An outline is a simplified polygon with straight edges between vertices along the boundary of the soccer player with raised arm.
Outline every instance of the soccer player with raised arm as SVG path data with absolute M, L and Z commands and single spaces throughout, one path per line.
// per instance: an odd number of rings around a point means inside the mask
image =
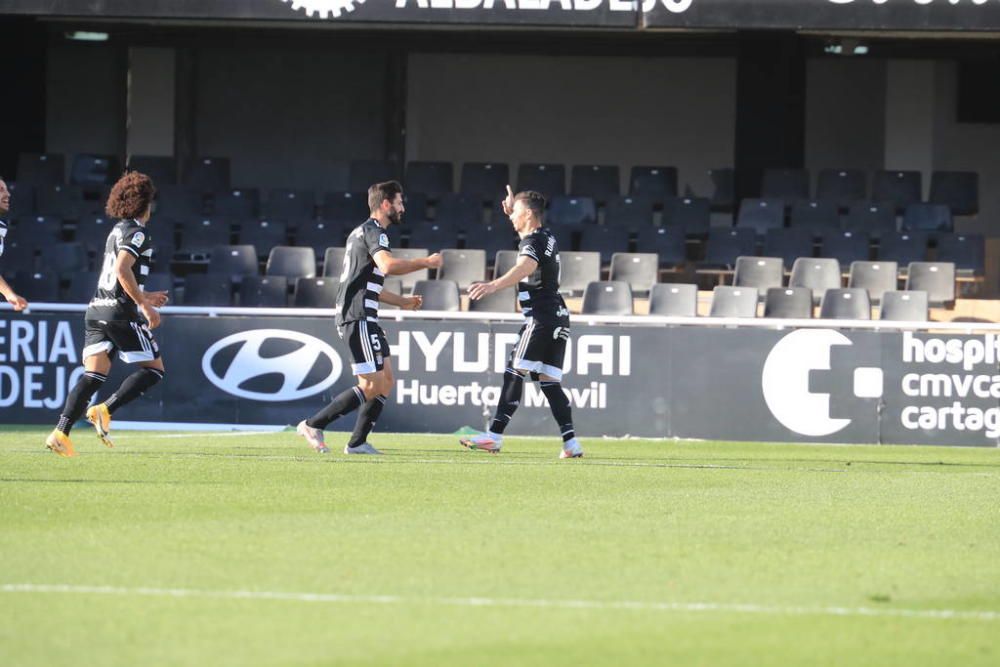
M 10 193 L 5 181 L 0 177 L 0 259 L 4 253 L 6 235 L 8 231 L 8 226 L 5 218 L 10 210 Z M 0 293 L 8 303 L 12 305 L 15 311 L 21 311 L 27 308 L 28 304 L 26 300 L 15 292 L 11 286 L 0 276 Z
M 473 284 L 469 290 L 470 299 L 477 300 L 502 289 L 517 285 L 519 302 L 525 319 L 505 372 L 498 406 L 488 431 L 459 441 L 467 448 L 498 453 L 502 446 L 502 435 L 521 400 L 525 373 L 530 372 L 533 379 L 538 380 L 561 433 L 563 446 L 560 458 L 580 458 L 584 453 L 575 435 L 570 402 L 562 388 L 561 381 L 567 341 L 570 334 L 569 312 L 559 292 L 560 258 L 555 237 L 544 226 L 545 199 L 540 193 L 528 191 L 514 194 L 509 185 L 503 207 L 520 239 L 517 263 L 507 273 L 493 281 Z
M 147 228 L 156 191 L 150 177 L 137 172 L 127 173 L 113 186 L 106 205 L 106 215 L 119 220 L 107 238 L 101 271 L 95 293 L 86 310 L 83 358 L 85 372 L 69 393 L 57 425 L 44 443 L 50 450 L 64 457 L 76 456 L 69 436 L 72 427 L 85 411 L 87 420 L 92 423 L 101 441 L 108 447 L 114 446 L 109 436 L 112 414 L 144 393 L 164 377 L 164 366 L 151 331 L 161 324 L 158 309 L 168 301 L 167 292 L 144 292 L 143 285 L 149 272 L 153 250 Z M 92 397 L 107 379 L 115 352 L 124 363 L 138 363 L 139 369 L 124 379 L 119 387 L 105 402 L 86 409 Z
M 336 307 L 336 324 L 340 337 L 347 343 L 353 360 L 352 371 L 358 378 L 358 384 L 340 394 L 314 416 L 298 423 L 297 430 L 314 450 L 320 453 L 330 452 L 324 441 L 324 429 L 335 420 L 360 408 L 355 428 L 344 450 L 345 454 L 381 454 L 367 440 L 383 409 L 394 382 L 388 342 L 378 322 L 379 302 L 410 310 L 420 309 L 423 297 L 417 296 L 406 297 L 383 290 L 385 275 L 401 275 L 424 269 L 439 268 L 442 261 L 439 252 L 425 258 L 407 259 L 393 257 L 387 230 L 390 224 L 399 224 L 405 211 L 401 185 L 394 181 L 373 184 L 368 191 L 370 218 L 352 231 L 348 238 Z

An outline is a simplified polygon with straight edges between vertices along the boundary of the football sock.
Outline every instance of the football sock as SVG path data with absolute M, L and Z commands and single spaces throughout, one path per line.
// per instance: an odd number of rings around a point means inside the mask
M 349 441 L 347 446 L 352 448 L 364 443 L 375 425 L 388 398 L 384 395 L 380 395 L 366 402 L 359 412 L 355 428 Z
M 560 382 L 544 382 L 540 383 L 542 391 L 548 400 L 552 414 L 558 425 L 565 445 L 575 438 L 575 431 L 573 426 L 571 406 L 569 400 L 563 391 Z
M 125 379 L 114 393 L 104 402 L 108 410 L 112 414 L 119 408 L 136 399 L 164 378 L 164 372 L 154 368 L 141 368 Z
M 504 375 L 504 380 L 500 395 L 500 399 L 493 419 L 489 428 L 489 433 L 498 435 L 502 435 L 510 420 L 520 403 L 523 391 L 524 377 L 511 368 L 507 368 Z
M 325 407 L 312 417 L 306 420 L 306 424 L 312 428 L 323 429 L 332 422 L 342 416 L 356 409 L 366 402 L 364 394 L 358 385 L 344 391 L 337 396 Z
M 83 414 L 92 397 L 106 380 L 107 376 L 96 372 L 86 371 L 69 393 L 58 423 L 56 428 L 68 436 L 73 426 Z

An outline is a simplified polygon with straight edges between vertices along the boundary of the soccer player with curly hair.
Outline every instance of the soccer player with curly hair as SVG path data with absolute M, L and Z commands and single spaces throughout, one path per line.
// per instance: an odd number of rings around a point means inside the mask
M 150 177 L 137 172 L 128 172 L 113 186 L 106 207 L 107 215 L 119 220 L 107 238 L 103 262 L 95 292 L 85 314 L 85 340 L 82 354 L 85 372 L 70 392 L 56 427 L 46 439 L 46 446 L 56 454 L 66 457 L 76 456 L 69 437 L 71 429 L 84 413 L 105 445 L 111 447 L 110 431 L 111 415 L 118 409 L 137 398 L 163 378 L 164 367 L 158 346 L 151 332 L 161 323 L 158 309 L 168 301 L 167 292 L 144 292 L 143 285 L 149 272 L 153 250 L 147 230 L 156 190 Z M 124 379 L 116 391 L 104 402 L 87 409 L 90 400 L 107 379 L 115 352 L 125 363 L 138 363 L 139 369 Z

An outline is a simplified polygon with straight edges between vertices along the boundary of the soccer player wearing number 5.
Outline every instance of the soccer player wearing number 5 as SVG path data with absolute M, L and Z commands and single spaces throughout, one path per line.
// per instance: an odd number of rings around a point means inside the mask
M 5 181 L 0 177 L 0 259 L 3 256 L 8 226 L 4 219 L 9 212 L 10 202 L 10 193 Z M 15 311 L 23 311 L 28 305 L 26 300 L 15 292 L 11 286 L 0 275 L 0 293 L 6 301 L 12 305 Z
M 106 207 L 107 215 L 119 220 L 107 238 L 102 268 L 95 294 L 86 311 L 83 357 L 85 373 L 69 394 L 56 427 L 46 440 L 46 447 L 63 457 L 75 456 L 75 451 L 69 437 L 71 428 L 86 410 L 86 418 L 94 427 L 101 441 L 108 447 L 113 446 L 109 434 L 112 414 L 144 393 L 164 377 L 164 367 L 158 346 L 151 332 L 161 323 L 158 309 L 168 301 L 167 292 L 145 292 L 143 288 L 153 252 L 147 228 L 156 191 L 150 177 L 132 171 L 124 175 L 112 188 Z M 105 402 L 86 409 L 92 397 L 107 379 L 115 352 L 125 363 L 138 363 L 139 369 L 124 379 L 120 386 Z
M 395 181 L 373 184 L 367 193 L 371 217 L 352 231 L 348 238 L 336 307 L 336 323 L 340 337 L 347 343 L 353 361 L 351 370 L 358 378 L 358 384 L 335 397 L 331 403 L 310 418 L 299 423 L 296 430 L 316 452 L 327 453 L 323 429 L 338 418 L 360 408 L 355 428 L 344 450 L 345 454 L 381 454 L 366 441 L 384 406 L 394 382 L 389 346 L 378 321 L 378 309 L 381 302 L 411 310 L 419 309 L 423 304 L 420 296 L 405 297 L 383 290 L 385 275 L 401 275 L 424 269 L 439 269 L 442 259 L 438 253 L 422 258 L 409 260 L 393 257 L 387 230 L 390 224 L 399 224 L 405 211 L 401 185 Z
M 473 284 L 469 290 L 470 299 L 476 300 L 502 289 L 517 285 L 519 300 L 525 320 L 507 366 L 497 408 L 488 432 L 459 440 L 466 448 L 498 453 L 502 445 L 502 435 L 521 400 L 525 373 L 530 372 L 533 379 L 538 380 L 564 440 L 560 459 L 583 457 L 583 451 L 575 436 L 570 403 L 561 386 L 562 370 L 570 331 L 569 312 L 559 292 L 560 258 L 555 238 L 544 226 L 545 199 L 540 193 L 528 191 L 515 195 L 508 184 L 503 207 L 520 239 L 517 263 L 507 273 L 493 281 Z

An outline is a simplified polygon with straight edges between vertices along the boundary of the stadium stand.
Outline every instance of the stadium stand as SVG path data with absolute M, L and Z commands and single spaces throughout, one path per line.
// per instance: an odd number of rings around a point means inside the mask
M 616 252 L 628 251 L 630 244 L 630 235 L 628 230 L 623 228 L 605 225 L 587 225 L 580 233 L 579 249 L 583 251 L 596 252 L 600 253 L 602 265 L 606 265 L 610 263 L 612 255 Z M 557 237 L 557 241 L 560 248 L 564 247 Z
M 316 263 L 315 254 L 312 248 L 281 246 L 276 246 L 270 250 L 266 266 L 266 276 L 282 276 L 291 279 L 316 277 Z
M 927 258 L 928 234 L 922 231 L 909 231 L 907 232 L 899 232 L 887 233 L 882 236 L 877 254 L 879 259 L 885 261 L 894 261 L 903 266 L 907 265 L 912 262 L 923 261 Z
M 244 307 L 283 307 L 287 305 L 288 282 L 285 276 L 248 276 L 243 278 L 239 285 L 238 293 L 239 297 L 239 306 Z
M 869 202 L 854 202 L 850 207 L 842 222 L 844 231 L 856 231 L 868 233 L 871 238 L 879 239 L 888 234 L 894 234 L 897 230 L 897 222 L 893 204 L 884 204 Z
M 790 227 L 795 228 L 801 228 L 810 230 L 819 235 L 835 230 L 839 230 L 841 226 L 837 202 L 825 200 L 799 200 L 792 204 L 790 215 Z
M 670 227 L 676 227 L 682 230 L 686 235 L 691 236 L 703 237 L 708 235 L 711 225 L 711 203 L 708 199 L 691 197 L 673 197 L 663 200 L 662 225 Z
M 18 293 L 30 302 L 59 302 L 59 277 L 54 273 L 49 272 L 17 271 L 13 275 L 13 284 L 17 285 Z
M 518 191 L 526 191 L 530 190 L 539 192 L 549 199 L 566 194 L 566 173 L 565 166 L 561 164 L 545 163 L 521 163 L 518 168 L 517 187 Z
M 286 223 L 269 220 L 249 220 L 240 224 L 237 236 L 240 244 L 246 244 L 253 245 L 262 257 L 266 257 L 270 249 L 275 246 L 289 244 L 289 231 Z
M 315 190 L 301 189 L 275 188 L 269 191 L 267 198 L 261 205 L 261 214 L 266 218 L 285 221 L 296 220 L 306 220 L 314 218 L 316 213 L 316 194 Z
M 906 231 L 953 232 L 953 221 L 951 212 L 947 205 L 916 202 L 908 205 L 905 209 L 902 220 L 902 229 Z
M 329 278 L 298 278 L 295 283 L 293 306 L 301 308 L 335 308 L 337 297 L 339 289 L 339 281 Z
M 41 246 L 41 265 L 45 270 L 56 274 L 61 279 L 67 278 L 75 273 L 90 271 L 92 268 L 88 252 L 82 243 L 74 242 L 49 244 Z
M 171 156 L 134 155 L 128 159 L 128 169 L 145 174 L 151 178 L 158 189 L 166 185 L 175 185 L 177 181 L 177 160 Z
M 208 273 L 210 274 L 190 274 L 184 278 L 184 284 L 182 304 L 188 306 L 230 306 L 232 301 L 232 285 L 228 276 Z
M 217 217 L 235 219 L 254 218 L 259 214 L 260 191 L 255 188 L 246 188 L 244 189 L 231 189 L 215 192 L 213 199 L 213 215 Z
M 973 216 L 979 213 L 979 175 L 975 172 L 941 171 L 933 171 L 931 177 L 931 184 L 928 202 L 935 204 L 947 205 L 954 216 Z
M 320 211 L 321 219 L 333 222 L 359 224 L 368 218 L 370 212 L 368 207 L 367 194 L 360 192 L 349 192 L 340 191 L 325 193 Z
M 856 261 L 851 263 L 848 281 L 848 288 L 858 288 L 866 290 L 872 303 L 877 304 L 881 302 L 884 293 L 897 290 L 898 286 L 898 266 L 896 262 L 888 261 Z
M 453 192 L 454 186 L 453 166 L 450 162 L 438 161 L 411 161 L 406 165 L 405 180 L 403 184 L 405 190 L 426 194 L 432 201 L 444 194 Z
M 905 290 L 910 291 L 922 291 L 927 293 L 928 303 L 935 307 L 951 307 L 954 303 L 956 295 L 955 265 L 947 262 L 912 262 L 908 265 Z
M 121 175 L 121 169 L 118 159 L 112 155 L 78 154 L 72 159 L 69 178 L 70 184 L 87 188 L 94 188 L 95 186 L 110 185 Z
M 425 248 L 419 248 L 412 247 L 408 248 L 393 248 L 392 252 L 394 257 L 405 259 L 413 259 L 427 257 L 430 252 Z M 412 291 L 417 282 L 427 280 L 429 275 L 429 270 L 424 269 L 419 271 L 414 272 L 400 276 L 405 290 Z
M 820 245 L 819 256 L 836 259 L 842 267 L 847 268 L 852 262 L 869 260 L 871 255 L 871 244 L 868 234 L 864 232 L 846 231 L 834 231 L 823 236 Z
M 648 295 L 653 285 L 658 282 L 659 272 L 659 258 L 657 254 L 645 252 L 643 253 L 614 253 L 611 258 L 609 274 L 609 281 L 622 281 L 629 285 L 633 295 L 644 297 Z
M 751 256 L 756 254 L 756 231 L 751 228 L 736 228 L 732 229 L 712 228 L 709 232 L 705 246 L 705 255 L 703 260 L 699 263 L 701 267 L 719 267 L 731 269 L 737 256 Z
M 566 226 L 589 224 L 597 223 L 597 210 L 594 200 L 588 197 L 573 197 L 557 196 L 550 199 L 548 209 L 546 213 L 546 222 L 551 225 Z
M 469 310 L 472 312 L 492 312 L 511 313 L 516 312 L 516 288 L 510 287 L 498 291 L 488 295 L 481 299 L 469 302 Z
M 792 266 L 796 259 L 813 257 L 814 251 L 813 233 L 810 229 L 794 228 L 788 229 L 772 229 L 767 232 L 764 238 L 762 252 L 763 256 L 774 257 L 780 257 L 786 266 Z
M 498 278 L 506 273 L 515 266 L 517 260 L 518 250 L 500 250 L 496 252 L 493 267 L 493 279 Z M 566 252 L 560 251 L 563 272 L 562 277 L 561 284 L 565 285 L 567 277 L 566 273 L 567 265 L 565 257 Z
M 231 188 L 230 177 L 230 159 L 223 157 L 196 157 L 189 161 L 183 175 L 182 183 L 202 192 L 212 192 L 225 190 Z
M 810 198 L 809 173 L 806 169 L 764 169 L 761 187 L 761 197 L 765 199 L 780 199 L 787 202 L 799 200 L 806 200 Z
M 619 196 L 620 192 L 619 178 L 619 170 L 617 166 L 607 165 L 576 165 L 571 168 L 571 181 L 570 194 L 579 197 L 587 197 L 601 203 L 606 202 L 611 198 Z
M 611 226 L 624 227 L 630 229 L 636 229 L 653 225 L 654 208 L 652 200 L 644 197 L 632 196 L 613 196 L 608 199 L 604 209 L 604 224 Z
M 325 249 L 323 256 L 323 277 L 337 277 L 341 275 L 343 271 L 344 260 L 346 253 L 346 247 L 329 247 Z
M 348 191 L 367 194 L 368 189 L 372 184 L 391 180 L 402 181 L 400 170 L 394 162 L 383 160 L 367 160 L 352 160 L 349 165 Z
M 455 282 L 461 291 L 467 289 L 472 283 L 484 281 L 486 272 L 486 254 L 484 250 L 474 249 L 444 249 L 440 251 L 442 256 L 442 265 L 437 271 L 436 278 L 440 280 L 449 280 Z
M 337 223 L 321 220 L 310 224 L 306 224 L 298 228 L 295 234 L 294 246 L 311 248 L 316 257 L 322 257 L 327 247 L 336 247 L 344 244 L 348 229 Z
M 663 203 L 668 198 L 676 197 L 678 193 L 677 182 L 678 176 L 676 167 L 666 166 L 633 166 L 630 173 L 630 179 L 629 194 L 635 197 L 643 197 L 655 202 Z
M 784 227 L 785 204 L 783 199 L 744 199 L 740 205 L 736 225 L 740 229 L 752 229 L 759 236 L 764 236 L 768 230 Z
M 818 301 L 827 290 L 840 288 L 842 283 L 841 276 L 841 270 L 838 260 L 831 258 L 801 258 L 796 260 L 793 265 L 788 284 L 789 288 L 802 287 L 810 289 L 814 297 L 814 301 Z
M 582 295 L 591 282 L 599 281 L 601 277 L 601 258 L 598 252 L 588 252 L 560 251 L 560 289 L 563 293 L 576 296 Z
M 233 238 L 231 227 L 229 221 L 209 218 L 204 218 L 183 221 L 179 227 L 180 235 L 180 241 L 177 249 L 179 254 L 189 255 L 193 259 L 206 260 L 212 247 L 220 245 L 231 245 Z
M 982 235 L 974 234 L 941 234 L 936 236 L 936 253 L 935 260 L 939 262 L 947 262 L 955 264 L 957 272 L 980 276 L 985 273 L 985 240 Z
M 86 304 L 93 298 L 99 275 L 97 272 L 80 272 L 70 275 L 67 287 L 61 300 L 67 303 Z
M 19 153 L 16 171 L 16 181 L 26 185 L 52 185 L 65 183 L 65 156 L 58 154 Z
M 480 162 L 468 162 L 462 165 L 460 192 L 466 195 L 478 198 L 480 202 L 491 201 L 505 192 L 506 185 L 510 183 L 509 166 L 504 163 Z
M 460 193 L 447 193 L 442 196 L 435 207 L 434 222 L 444 227 L 449 227 L 455 230 L 466 229 L 483 223 L 483 208 L 482 203 L 479 199 Z M 411 218 L 415 223 L 415 219 Z
M 877 170 L 873 176 L 871 197 L 873 201 L 892 203 L 898 214 L 911 204 L 920 202 L 922 198 L 922 174 L 918 171 L 897 171 Z
M 206 210 L 203 194 L 197 189 L 184 185 L 174 185 L 167 184 L 157 187 L 156 212 L 157 217 L 178 221 L 204 215 Z
M 816 199 L 826 202 L 831 202 L 841 209 L 846 209 L 856 202 L 863 201 L 868 198 L 868 190 L 867 175 L 863 170 L 823 168 L 819 172 L 816 191 Z
M 259 266 L 257 252 L 253 245 L 223 245 L 212 248 L 207 273 L 225 276 L 226 278 L 238 283 L 245 276 L 255 276 L 259 274 Z
M 38 214 L 56 217 L 64 220 L 76 218 L 84 213 L 86 206 L 82 190 L 79 186 L 58 184 L 50 185 L 43 184 L 36 186 L 36 210 Z
M 708 171 L 708 175 L 713 185 L 713 191 L 710 198 L 712 210 L 715 211 L 729 213 L 733 211 L 736 203 L 735 192 L 735 174 L 733 168 L 716 168 Z

